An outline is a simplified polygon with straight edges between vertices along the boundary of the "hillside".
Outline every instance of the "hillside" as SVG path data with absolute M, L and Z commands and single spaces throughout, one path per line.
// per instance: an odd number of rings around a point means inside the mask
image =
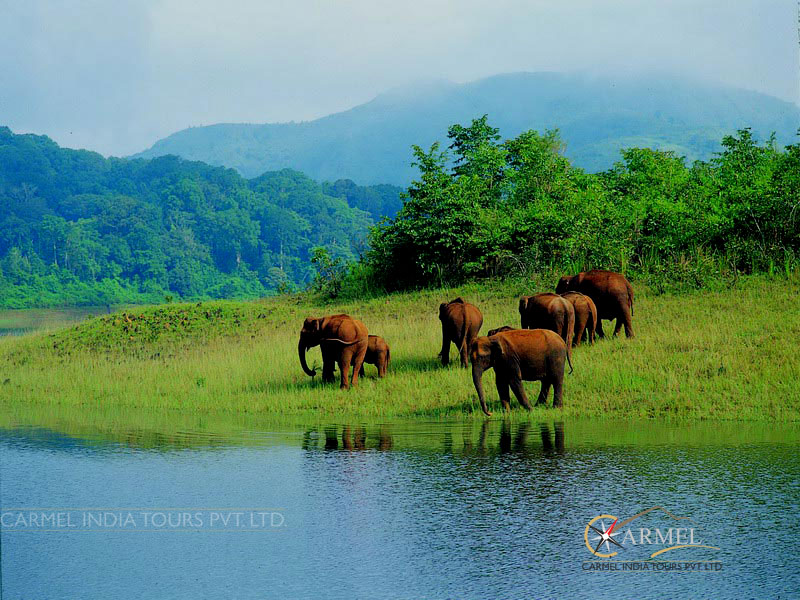
M 312 247 L 325 246 L 333 256 L 352 261 L 361 252 L 368 227 L 383 215 L 392 214 L 400 207 L 399 189 L 388 186 L 363 187 L 345 180 L 323 185 L 291 169 L 266 173 L 248 181 L 234 170 L 168 156 L 150 160 L 107 159 L 96 153 L 62 148 L 45 136 L 15 135 L 8 128 L 0 127 L 0 307 L 17 307 L 163 301 L 165 296 L 188 298 L 260 297 L 274 290 L 306 285 L 316 272 L 309 260 Z
M 120 416 L 121 411 L 140 410 L 212 417 L 222 414 L 301 421 L 331 418 L 350 423 L 417 418 L 483 419 L 469 369 L 442 366 L 437 356 L 442 344 L 437 305 L 460 295 L 479 306 L 484 315 L 483 334 L 493 327 L 519 324 L 518 295 L 552 289 L 552 280 L 534 288 L 528 280 L 399 294 L 346 303 L 320 304 L 309 296 L 282 296 L 251 303 L 210 302 L 129 309 L 60 330 L 0 341 L 0 401 L 18 415 L 53 411 L 103 409 Z M 573 349 L 574 373 L 566 375 L 563 409 L 537 407 L 528 415 L 514 399 L 510 418 L 539 421 L 576 417 L 661 418 L 796 422 L 800 413 L 800 359 L 795 345 L 800 328 L 797 278 L 742 277 L 733 288 L 676 295 L 655 295 L 637 280 L 636 338 L 609 338 Z M 298 360 L 297 335 L 305 316 L 346 312 L 363 320 L 370 332 L 384 336 L 393 349 L 387 378 L 378 380 L 375 367 L 368 364 L 358 386 L 347 392 L 304 374 Z M 504 418 L 491 371 L 486 373 L 484 384 L 495 418 Z M 308 351 L 308 363 L 321 365 L 320 348 Z M 534 399 L 540 384 L 525 382 L 527 393 Z M 720 319 L 721 314 L 747 315 L 747 319 Z
M 704 83 L 666 78 L 619 80 L 552 73 L 519 73 L 500 75 L 465 84 L 436 83 L 394 90 L 356 108 L 308 122 L 276 124 L 220 124 L 183 130 L 161 140 L 137 156 L 148 157 L 172 154 L 234 168 L 247 177 L 282 168 L 295 168 L 318 180 L 351 179 L 364 183 L 407 184 L 416 173 L 411 166 L 411 144 L 426 146 L 444 138 L 449 124 L 464 123 L 487 112 L 504 138 L 514 137 L 524 130 L 559 128 L 567 146 L 567 155 L 575 165 L 592 172 L 608 169 L 619 158 L 620 148 L 637 147 L 671 150 L 690 159 L 708 159 L 719 148 L 722 137 L 748 126 L 762 140 L 774 131 L 780 144 L 793 143 L 800 123 L 799 107 L 763 94 Z

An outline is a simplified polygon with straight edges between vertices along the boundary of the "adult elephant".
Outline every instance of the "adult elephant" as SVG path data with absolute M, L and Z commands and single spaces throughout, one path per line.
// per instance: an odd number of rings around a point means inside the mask
M 555 290 L 558 294 L 570 291 L 576 291 L 588 296 L 594 301 L 597 311 L 597 333 L 601 338 L 605 336 L 602 326 L 602 320 L 616 320 L 614 335 L 616 336 L 624 325 L 627 338 L 634 337 L 634 332 L 632 324 L 634 296 L 631 284 L 622 274 L 610 271 L 600 270 L 592 270 L 572 276 L 562 276 Z
M 453 343 L 459 351 L 461 360 L 461 366 L 467 368 L 468 350 L 472 342 L 476 338 L 483 323 L 483 316 L 479 309 L 472 304 L 466 302 L 459 297 L 448 303 L 441 303 L 439 309 L 439 316 L 442 326 L 442 348 L 439 355 L 443 366 L 447 366 L 449 362 L 449 354 L 450 344 Z
M 341 376 L 340 388 L 345 389 L 350 386 L 350 367 L 353 366 L 352 385 L 357 385 L 359 373 L 363 364 L 368 345 L 368 332 L 366 326 L 360 321 L 344 313 L 320 318 L 309 317 L 305 319 L 298 343 L 298 352 L 301 365 L 305 373 L 312 377 L 316 375 L 316 370 L 309 369 L 305 355 L 309 348 L 320 345 L 323 359 L 323 367 L 322 378 L 323 382 L 334 382 L 335 363 L 339 365 Z
M 536 405 L 545 404 L 551 387 L 554 392 L 553 407 L 562 407 L 563 383 L 565 365 L 568 361 L 571 367 L 566 344 L 559 335 L 548 329 L 502 331 L 492 336 L 478 337 L 471 345 L 470 349 L 473 383 L 478 394 L 482 410 L 486 416 L 491 416 L 486 404 L 485 395 L 482 383 L 482 375 L 487 369 L 494 368 L 496 376 L 496 385 L 504 410 L 510 410 L 509 386 L 522 406 L 527 410 L 532 409 L 523 386 L 523 381 L 543 381 Z
M 576 346 L 580 344 L 583 338 L 584 333 L 586 333 L 587 340 L 590 344 L 594 344 L 597 320 L 597 311 L 596 306 L 590 297 L 578 292 L 567 292 L 560 295 L 572 304 L 575 314 L 575 321 L 574 334 L 572 345 Z
M 552 330 L 561 336 L 567 346 L 567 350 L 571 360 L 571 348 L 574 335 L 575 312 L 571 303 L 557 294 L 547 292 L 529 296 L 525 296 L 520 299 L 519 310 L 521 321 L 521 329 L 535 329 L 539 328 Z

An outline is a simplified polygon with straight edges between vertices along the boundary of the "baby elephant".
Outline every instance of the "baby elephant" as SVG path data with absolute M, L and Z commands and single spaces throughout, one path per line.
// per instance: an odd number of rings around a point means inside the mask
M 482 382 L 483 371 L 491 368 L 495 369 L 497 389 L 504 409 L 510 410 L 509 386 L 524 409 L 530 410 L 531 407 L 523 387 L 523 381 L 543 381 L 537 404 L 545 404 L 551 385 L 554 390 L 553 408 L 562 406 L 562 387 L 566 362 L 570 362 L 565 342 L 556 332 L 543 329 L 503 331 L 492 336 L 479 337 L 473 341 L 470 350 L 473 380 L 483 411 L 487 416 L 492 416 L 487 407 Z
M 390 347 L 382 337 L 375 335 L 368 335 L 368 344 L 366 354 L 364 360 L 364 364 L 371 364 L 376 366 L 378 370 L 378 376 L 382 378 L 386 375 L 387 370 L 390 360 Z M 364 368 L 362 364 L 359 376 L 364 376 Z

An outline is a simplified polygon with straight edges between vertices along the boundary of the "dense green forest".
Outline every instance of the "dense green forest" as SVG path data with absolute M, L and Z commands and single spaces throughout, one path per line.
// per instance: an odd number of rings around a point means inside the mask
M 378 294 L 393 290 L 459 284 L 475 278 L 530 276 L 595 268 L 616 268 L 663 289 L 670 286 L 704 287 L 712 280 L 730 280 L 749 272 L 791 273 L 800 258 L 800 144 L 780 147 L 772 137 L 759 142 L 748 128 L 722 138 L 720 152 L 707 161 L 688 162 L 671 151 L 627 148 L 612 169 L 593 175 L 571 164 L 558 130 L 528 131 L 504 141 L 485 115 L 466 126 L 455 124 L 448 129 L 449 147 L 412 148 L 418 176 L 401 197 L 399 188 L 387 185 L 361 187 L 348 180 L 320 184 L 294 170 L 271 171 L 249 181 L 230 169 L 168 156 L 152 159 L 106 159 L 92 152 L 63 149 L 46 137 L 19 135 L 0 127 L 0 307 L 159 302 L 173 298 L 247 298 L 312 286 L 330 296 Z
M 388 186 L 361 187 L 348 180 L 320 184 L 295 171 L 282 169 L 247 181 L 234 170 L 168 156 L 151 160 L 106 158 L 92 152 L 61 148 L 45 136 L 15 135 L 7 128 L 0 128 L 0 307 L 113 304 L 127 302 L 163 302 L 165 298 L 254 297 L 307 286 L 317 273 L 311 261 L 314 247 L 326 247 L 328 260 L 347 262 L 357 259 L 363 251 L 369 226 L 384 215 L 392 215 L 400 208 L 399 188 Z
M 413 143 L 426 148 L 441 138 L 452 123 L 465 123 L 486 112 L 504 137 L 512 138 L 528 130 L 559 129 L 566 144 L 565 156 L 575 165 L 593 173 L 608 170 L 619 158 L 621 150 L 635 146 L 672 151 L 690 161 L 712 159 L 723 137 L 746 125 L 761 139 L 776 131 L 778 144 L 791 144 L 800 121 L 800 107 L 764 94 L 701 81 L 661 76 L 618 78 L 558 73 L 510 73 L 461 84 L 445 82 L 419 83 L 387 92 L 350 110 L 306 122 L 273 124 L 218 124 L 186 129 L 164 138 L 138 156 L 150 158 L 168 153 L 236 169 L 248 178 L 290 166 L 317 180 L 348 178 L 363 183 L 390 183 L 406 186 L 416 177 L 408 152 Z
M 691 165 L 673 152 L 639 148 L 626 149 L 612 170 L 591 175 L 569 163 L 558 131 L 528 131 L 504 142 L 485 116 L 466 126 L 452 125 L 448 132 L 450 147 L 413 148 L 419 175 L 409 188 L 400 213 L 371 230 L 370 250 L 364 261 L 329 286 L 329 292 L 400 289 L 434 285 L 454 285 L 473 278 L 571 272 L 592 268 L 618 269 L 661 288 L 672 285 L 702 287 L 716 279 L 731 280 L 746 272 L 790 273 L 797 268 L 800 255 L 800 143 L 780 149 L 772 138 L 759 143 L 748 128 L 721 139 L 721 152 L 707 162 L 697 161 Z

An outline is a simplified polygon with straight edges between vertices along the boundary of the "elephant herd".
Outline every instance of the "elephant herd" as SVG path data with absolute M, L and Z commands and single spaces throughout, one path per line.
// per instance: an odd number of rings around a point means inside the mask
M 542 387 L 536 404 L 544 404 L 552 386 L 554 396 L 553 407 L 561 407 L 565 366 L 569 364 L 572 373 L 572 348 L 585 340 L 593 344 L 595 336 L 604 337 L 602 320 L 616 320 L 614 336 L 624 327 L 627 338 L 634 335 L 632 323 L 634 294 L 631 285 L 623 275 L 610 271 L 593 270 L 560 278 L 555 293 L 546 292 L 522 297 L 519 302 L 520 329 L 505 326 L 490 330 L 486 336 L 478 336 L 484 320 L 479 309 L 461 298 L 439 305 L 439 317 L 442 327 L 442 348 L 439 355 L 443 365 L 449 365 L 449 346 L 454 343 L 460 355 L 461 367 L 472 364 L 472 378 L 484 413 L 489 416 L 482 380 L 483 371 L 491 368 L 495 369 L 497 389 L 504 409 L 510 410 L 510 389 L 523 407 L 530 410 L 531 406 L 523 387 L 522 381 L 542 381 Z M 333 382 L 335 366 L 339 365 L 342 389 L 356 384 L 365 363 L 374 364 L 381 378 L 385 375 L 390 359 L 390 348 L 383 338 L 369 334 L 364 323 L 344 313 L 320 318 L 307 318 L 300 333 L 298 348 L 300 362 L 305 373 L 313 377 L 317 372 L 308 367 L 305 354 L 309 348 L 320 345 L 323 361 L 323 382 Z

